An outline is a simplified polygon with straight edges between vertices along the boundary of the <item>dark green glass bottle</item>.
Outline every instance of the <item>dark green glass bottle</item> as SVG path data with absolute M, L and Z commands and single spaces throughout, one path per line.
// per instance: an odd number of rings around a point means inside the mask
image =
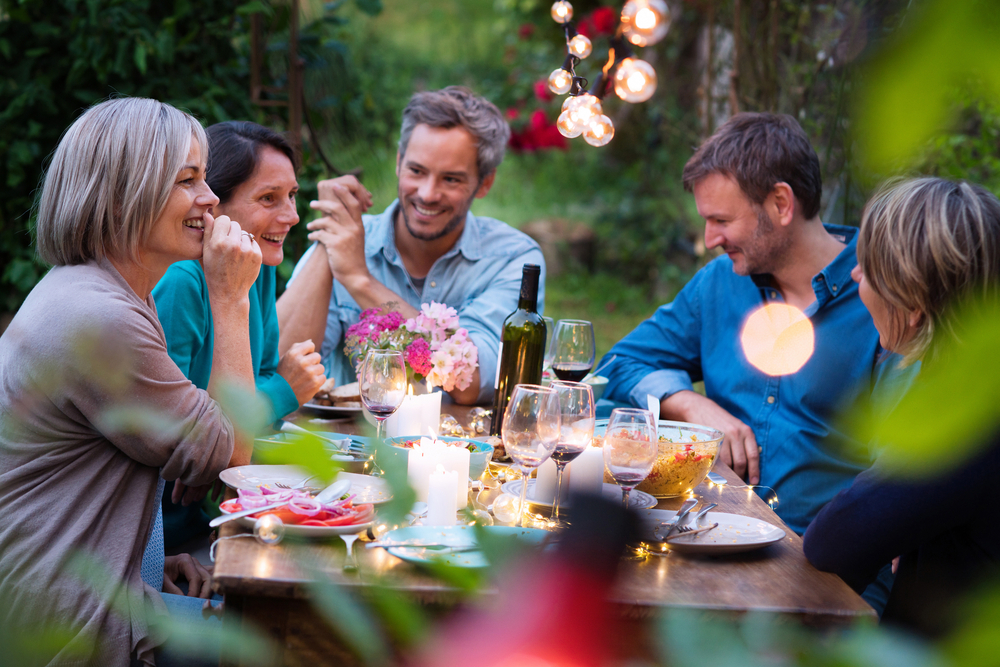
M 546 324 L 536 308 L 540 275 L 540 266 L 532 264 L 524 264 L 518 309 L 506 318 L 502 327 L 490 431 L 490 435 L 500 435 L 504 413 L 515 384 L 541 384 L 546 335 Z

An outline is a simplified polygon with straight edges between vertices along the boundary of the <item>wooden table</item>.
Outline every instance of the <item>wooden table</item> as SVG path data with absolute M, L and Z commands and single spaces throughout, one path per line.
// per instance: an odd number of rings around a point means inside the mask
M 717 511 L 756 517 L 785 529 L 787 538 L 758 552 L 711 558 L 686 557 L 677 553 L 640 560 L 623 560 L 611 601 L 620 608 L 623 619 L 632 626 L 629 647 L 639 655 L 650 655 L 647 633 L 651 620 L 665 607 L 730 612 L 764 611 L 791 616 L 810 625 L 838 625 L 860 620 L 875 621 L 875 611 L 835 575 L 819 572 L 803 556 L 802 542 L 753 491 L 733 487 L 744 484 L 728 467 L 718 461 L 715 470 L 726 477 L 730 486 L 700 485 L 694 493 L 704 501 L 718 503 Z M 216 590 L 225 594 L 229 624 L 238 625 L 240 616 L 267 630 L 282 647 L 284 664 L 352 664 L 356 661 L 339 643 L 308 602 L 307 580 L 296 561 L 320 570 L 333 581 L 360 595 L 374 581 L 405 591 L 406 595 L 428 605 L 450 605 L 461 598 L 457 591 L 381 549 L 355 548 L 361 571 L 347 575 L 340 569 L 346 552 L 342 543 L 264 546 L 251 539 L 224 540 L 217 547 L 214 575 Z M 323 429 L 345 433 L 358 433 L 358 426 L 349 420 L 323 422 Z M 444 406 L 465 425 L 468 407 Z M 233 522 L 222 527 L 222 536 L 245 532 Z M 659 509 L 677 509 L 681 499 L 660 500 Z M 485 491 L 480 499 L 488 503 L 491 497 Z M 311 416 L 295 415 L 300 420 Z

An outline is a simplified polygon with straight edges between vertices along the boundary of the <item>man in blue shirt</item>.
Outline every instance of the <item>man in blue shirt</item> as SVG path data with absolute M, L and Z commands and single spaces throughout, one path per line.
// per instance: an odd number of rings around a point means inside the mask
M 509 129 L 497 107 L 460 86 L 415 94 L 405 110 L 397 156 L 398 198 L 380 215 L 361 217 L 371 203 L 371 195 L 351 176 L 319 183 L 320 200 L 311 204 L 326 215 L 308 224 L 314 244 L 298 262 L 287 290 L 276 303 L 281 331 L 279 351 L 299 340 L 322 340 L 321 353 L 330 375 L 341 385 L 357 378 L 343 350 L 345 331 L 358 320 L 362 310 L 395 302 L 395 309 L 408 318 L 416 315 L 421 304 L 434 301 L 454 307 L 478 350 L 479 367 L 468 389 L 449 392 L 455 402 L 470 404 L 492 399 L 501 326 L 506 316 L 516 309 L 523 263 L 539 264 L 543 269 L 539 298 L 539 311 L 543 300 L 544 260 L 539 245 L 524 234 L 499 221 L 470 213 L 473 201 L 488 194 L 509 138 Z
M 684 169 L 684 185 L 694 195 L 699 214 L 705 219 L 706 248 L 721 247 L 726 253 L 699 271 L 670 304 L 665 305 L 609 351 L 618 357 L 609 372 L 608 397 L 645 408 L 648 393 L 661 400 L 661 414 L 666 418 L 714 426 L 725 433 L 720 457 L 751 484 L 771 487 L 778 494 L 777 514 L 795 531 L 801 535 L 819 510 L 871 463 L 867 448 L 839 430 L 832 419 L 846 404 L 867 402 L 878 375 L 895 367 L 879 347 L 878 334 L 850 276 L 855 263 L 856 228 L 823 225 L 818 216 L 822 191 L 818 159 L 801 127 L 792 117 L 767 114 L 738 114 L 699 148 Z M 741 344 L 741 330 L 748 317 L 767 303 L 794 305 L 808 317 L 814 329 L 814 351 L 799 371 L 780 377 L 767 375 L 749 362 Z M 704 380 L 706 396 L 692 391 L 692 381 Z

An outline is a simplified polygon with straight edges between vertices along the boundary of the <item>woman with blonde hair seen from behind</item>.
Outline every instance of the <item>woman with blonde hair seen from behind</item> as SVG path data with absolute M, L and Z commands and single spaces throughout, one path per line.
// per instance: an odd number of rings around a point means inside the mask
M 961 595 L 1000 571 L 1000 537 L 994 527 L 1000 524 L 1000 514 L 993 497 L 994 482 L 1000 478 L 1000 439 L 995 439 L 958 466 L 940 465 L 940 472 L 930 478 L 907 478 L 894 473 L 882 460 L 858 476 L 852 486 L 836 496 L 818 515 L 803 537 L 806 556 L 817 568 L 836 573 L 857 591 L 863 590 L 882 566 L 892 561 L 899 567 L 882 621 L 937 637 L 955 626 Z M 937 363 L 950 363 L 940 354 L 943 347 L 962 340 L 961 322 L 953 316 L 959 302 L 997 309 L 1000 280 L 1000 200 L 980 186 L 933 177 L 894 182 L 875 195 L 864 210 L 858 244 L 858 266 L 852 275 L 859 284 L 859 295 L 871 314 L 883 347 L 904 356 L 903 364 L 922 363 L 924 370 Z M 948 461 L 948 442 L 941 443 L 942 462 Z M 961 508 L 946 500 L 961 499 Z
M 107 101 L 89 109 L 64 133 L 46 175 L 38 207 L 37 246 L 40 257 L 55 267 L 35 286 L 0 340 L 0 580 L 0 626 L 12 633 L 52 626 L 72 638 L 46 660 L 120 666 L 135 660 L 152 663 L 154 644 L 144 610 L 166 611 L 157 587 L 164 577 L 163 553 L 142 559 L 158 513 L 162 480 L 178 480 L 191 500 L 200 495 L 225 467 L 249 462 L 252 441 L 238 432 L 215 399 L 226 385 L 254 390 L 247 330 L 247 292 L 257 276 L 261 259 L 257 243 L 234 221 L 208 213 L 218 201 L 205 182 L 207 142 L 200 124 L 189 115 L 156 100 L 127 98 Z M 216 356 L 209 391 L 197 390 L 170 359 L 150 291 L 173 262 L 201 257 L 213 307 Z M 128 591 L 128 604 L 114 609 L 72 565 L 80 555 Z M 207 579 L 188 562 L 181 565 L 195 592 L 207 597 Z M 177 577 L 178 564 L 167 562 L 168 578 Z

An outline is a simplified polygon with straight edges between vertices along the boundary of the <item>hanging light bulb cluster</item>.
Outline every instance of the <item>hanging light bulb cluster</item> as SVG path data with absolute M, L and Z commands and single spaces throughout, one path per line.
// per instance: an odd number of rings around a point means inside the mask
M 549 90 L 558 95 L 568 94 L 556 124 L 560 133 L 567 138 L 582 136 L 592 146 L 603 146 L 610 142 L 615 132 L 613 122 L 603 111 L 602 101 L 607 90 L 612 84 L 618 98 L 630 103 L 639 103 L 650 99 L 657 87 L 656 72 L 650 64 L 633 56 L 632 46 L 646 47 L 659 41 L 667 34 L 671 18 L 665 0 L 628 0 L 623 7 L 618 28 L 610 43 L 607 62 L 593 84 L 589 89 L 587 80 L 576 75 L 575 67 L 592 53 L 593 45 L 590 39 L 577 32 L 572 21 L 574 7 L 566 0 L 558 0 L 551 6 L 551 15 L 554 21 L 564 27 L 568 54 L 562 65 L 548 76 Z

